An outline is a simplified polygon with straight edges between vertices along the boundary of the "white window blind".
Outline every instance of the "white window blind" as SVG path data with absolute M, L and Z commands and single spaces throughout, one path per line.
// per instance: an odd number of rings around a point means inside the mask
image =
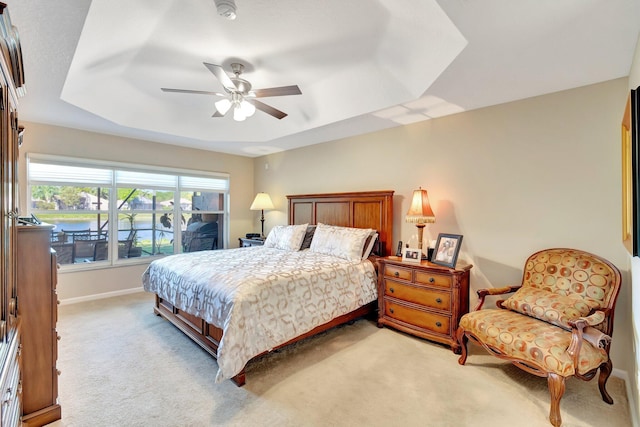
M 229 185 L 229 180 L 225 178 L 210 178 L 190 176 L 180 176 L 180 185 L 182 190 L 196 190 L 225 192 L 228 191 Z
M 98 186 L 110 186 L 112 183 L 113 171 L 109 169 L 75 166 L 51 163 L 42 163 L 31 161 L 28 168 L 30 184 L 44 184 L 48 185 L 57 184 L 72 184 Z
M 155 173 L 130 171 L 124 170 L 116 170 L 116 181 L 118 186 L 123 187 L 130 186 L 140 188 L 162 188 L 175 189 L 177 184 L 177 177 L 174 175 Z
M 29 185 L 81 185 L 109 187 L 115 183 L 118 187 L 129 187 L 147 189 L 177 190 L 179 188 L 183 191 L 203 191 L 227 193 L 229 189 L 229 177 L 224 174 L 209 176 L 183 175 L 178 172 L 169 171 L 163 172 L 133 170 L 126 166 L 122 167 L 96 164 L 95 166 L 75 165 L 75 159 L 67 161 L 68 160 L 48 159 L 35 157 L 29 159 L 28 164 Z

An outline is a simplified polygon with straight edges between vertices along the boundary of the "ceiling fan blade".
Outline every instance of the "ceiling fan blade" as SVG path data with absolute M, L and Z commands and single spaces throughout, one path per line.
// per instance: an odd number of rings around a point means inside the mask
M 220 82 L 225 88 L 225 89 L 230 92 L 238 90 L 235 85 L 227 74 L 221 66 L 204 62 L 203 64 L 217 77 Z
M 248 102 L 252 103 L 257 109 L 262 111 L 278 119 L 281 119 L 287 116 L 287 114 L 279 110 L 260 101 L 254 99 L 248 100 L 250 99 L 244 99 Z
M 166 92 L 181 93 L 198 94 L 211 95 L 222 96 L 226 96 L 228 95 L 217 92 L 195 90 L 177 89 L 167 88 L 161 88 L 162 91 Z
M 297 85 L 290 86 L 279 87 L 260 89 L 256 89 L 252 91 L 257 98 L 262 97 L 282 96 L 293 95 L 298 95 L 303 94 Z
M 219 111 L 218 113 L 217 109 L 211 117 L 216 117 L 214 118 L 220 117 L 224 117 L 224 115 L 222 115 Z

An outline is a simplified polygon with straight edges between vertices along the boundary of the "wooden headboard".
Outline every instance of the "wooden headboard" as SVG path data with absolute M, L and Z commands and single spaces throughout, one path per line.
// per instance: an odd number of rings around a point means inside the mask
M 288 195 L 289 211 L 289 225 L 309 223 L 313 224 L 322 223 L 331 225 L 360 228 L 371 228 L 377 230 L 383 253 L 380 255 L 393 255 L 393 195 L 394 191 L 372 191 L 368 192 L 330 193 L 321 194 Z

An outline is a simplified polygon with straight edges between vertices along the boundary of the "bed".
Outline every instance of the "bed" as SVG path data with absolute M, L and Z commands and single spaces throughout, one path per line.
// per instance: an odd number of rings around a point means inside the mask
M 143 275 L 144 289 L 156 294 L 154 312 L 168 320 L 219 361 L 216 382 L 231 378 L 239 387 L 246 382 L 245 366 L 251 360 L 264 354 L 339 325 L 373 313 L 376 309 L 376 286 L 375 255 L 392 254 L 393 191 L 288 195 L 289 225 L 274 227 L 263 247 L 250 247 L 172 255 L 152 262 Z M 355 240 L 369 234 L 356 257 L 354 248 L 350 248 L 348 257 L 333 246 L 337 236 L 354 236 Z M 367 247 L 374 254 L 363 260 Z M 297 250 L 303 240 L 309 249 Z M 315 231 L 314 241 L 309 231 Z

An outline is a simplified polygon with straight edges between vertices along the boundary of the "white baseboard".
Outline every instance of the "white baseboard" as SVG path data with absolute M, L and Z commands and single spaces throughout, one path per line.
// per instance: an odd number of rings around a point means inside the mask
M 628 400 L 631 421 L 633 427 L 640 427 L 638 418 L 639 414 L 639 408 L 634 398 L 635 394 L 632 392 L 631 385 L 627 371 L 622 370 L 614 368 L 611 375 L 623 379 L 625 382 L 626 392 Z
M 64 299 L 60 300 L 60 305 L 66 305 L 107 298 L 135 293 L 144 292 L 144 290 L 141 285 L 140 287 L 115 291 L 98 294 L 89 295 L 81 297 L 72 298 Z

